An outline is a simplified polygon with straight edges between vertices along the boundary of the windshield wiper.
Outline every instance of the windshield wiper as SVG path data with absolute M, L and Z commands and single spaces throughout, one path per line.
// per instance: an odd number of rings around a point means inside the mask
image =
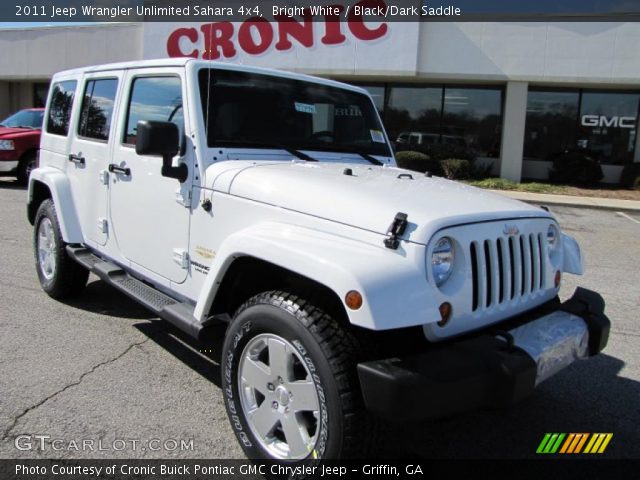
M 34 130 L 35 128 L 35 127 L 24 125 L 19 125 L 11 128 L 21 128 L 30 129 Z
M 241 145 L 249 148 L 254 147 L 262 147 L 267 148 L 280 149 L 285 151 L 289 153 L 302 160 L 307 161 L 317 162 L 317 160 L 306 154 L 298 150 L 278 143 L 270 142 L 263 142 L 239 138 L 241 139 L 235 140 L 226 140 L 220 143 L 224 144 Z
M 371 155 L 367 153 L 359 151 L 357 148 L 340 145 L 331 146 L 330 145 L 328 149 L 326 145 L 322 145 L 322 150 L 330 151 L 335 152 L 339 152 L 350 153 L 358 155 L 372 164 L 378 166 L 384 165 L 383 163 Z

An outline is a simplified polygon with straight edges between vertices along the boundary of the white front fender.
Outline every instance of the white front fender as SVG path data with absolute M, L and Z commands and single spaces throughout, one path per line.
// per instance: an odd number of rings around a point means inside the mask
M 270 222 L 264 222 L 235 233 L 226 239 L 217 253 L 196 305 L 194 315 L 201 322 L 205 320 L 221 283 L 228 268 L 235 259 L 245 256 L 251 256 L 287 269 L 324 285 L 336 293 L 343 302 L 347 291 L 356 290 L 363 294 L 364 304 L 357 312 L 344 307 L 352 324 L 375 330 L 385 330 L 419 325 L 440 320 L 439 310 L 430 296 L 424 268 L 424 247 L 404 242 L 397 251 L 384 248 L 381 236 L 375 235 L 376 243 L 367 243 L 336 235 L 299 226 Z
M 55 168 L 49 167 L 41 167 L 32 171 L 30 175 L 28 190 L 28 203 L 32 202 L 36 183 L 41 183 L 47 186 L 51 194 L 55 207 L 62 236 L 65 242 L 70 243 L 81 243 L 84 241 L 72 196 L 69 180 L 65 173 Z
M 562 232 L 563 256 L 563 272 L 581 275 L 584 273 L 584 269 L 583 260 L 580 247 L 577 241 L 572 237 Z

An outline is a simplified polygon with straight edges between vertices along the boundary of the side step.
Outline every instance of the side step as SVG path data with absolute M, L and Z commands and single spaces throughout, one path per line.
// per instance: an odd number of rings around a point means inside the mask
M 82 247 L 69 246 L 65 248 L 70 257 L 96 275 L 102 280 L 125 294 L 184 332 L 197 339 L 206 325 L 197 321 L 193 315 L 194 309 L 192 305 L 178 301 L 163 293 L 151 286 L 131 276 L 120 267 L 110 262 L 102 260 L 87 249 Z

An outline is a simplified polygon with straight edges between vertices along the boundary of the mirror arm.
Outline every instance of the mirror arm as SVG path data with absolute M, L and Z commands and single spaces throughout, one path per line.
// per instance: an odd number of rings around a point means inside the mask
M 176 167 L 172 166 L 172 155 L 164 155 L 163 158 L 163 162 L 161 170 L 161 175 L 165 177 L 178 179 L 180 183 L 184 183 L 188 177 L 188 167 L 183 163 Z

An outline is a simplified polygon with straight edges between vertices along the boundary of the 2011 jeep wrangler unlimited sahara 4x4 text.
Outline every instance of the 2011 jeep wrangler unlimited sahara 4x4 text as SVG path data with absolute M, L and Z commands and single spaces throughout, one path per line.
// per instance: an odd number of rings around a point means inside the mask
M 45 115 L 39 166 L 29 181 L 28 218 L 33 225 L 36 268 L 43 290 L 56 299 L 81 294 L 90 271 L 192 336 L 201 338 L 213 323 L 227 323 L 221 362 L 223 391 L 228 416 L 242 448 L 250 458 L 295 461 L 365 456 L 374 441 L 373 429 L 380 417 L 397 421 L 444 416 L 472 408 L 507 406 L 529 395 L 537 384 L 577 359 L 597 354 L 606 344 L 609 328 L 601 296 L 580 288 L 565 304 L 557 299 L 563 272 L 582 274 L 582 261 L 578 243 L 561 231 L 553 216 L 546 210 L 446 180 L 396 168 L 389 141 L 370 96 L 360 88 L 302 75 L 186 59 L 99 66 L 58 73 L 53 79 Z

